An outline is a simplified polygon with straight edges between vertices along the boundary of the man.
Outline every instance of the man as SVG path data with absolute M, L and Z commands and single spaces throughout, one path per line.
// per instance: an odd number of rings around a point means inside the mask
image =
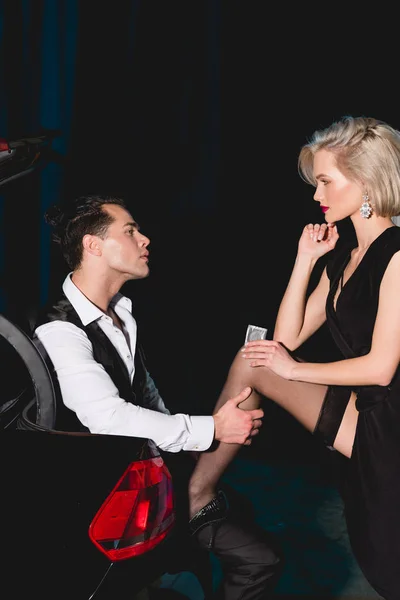
M 146 278 L 149 273 L 149 239 L 144 235 L 120 198 L 97 196 L 79 197 L 67 206 L 53 207 L 45 214 L 46 221 L 54 227 L 54 239 L 60 244 L 63 255 L 71 270 L 65 280 L 59 301 L 44 310 L 36 325 L 35 336 L 54 368 L 62 399 L 57 407 L 58 428 L 85 431 L 100 434 L 122 435 L 149 438 L 165 453 L 177 453 L 181 451 L 207 451 L 220 444 L 234 448 L 250 444 L 262 424 L 263 411 L 258 408 L 246 409 L 246 400 L 252 391 L 249 387 L 236 396 L 229 399 L 211 416 L 172 415 L 166 407 L 146 367 L 130 300 L 119 292 L 127 280 Z M 199 545 L 213 550 L 220 559 L 224 573 L 224 596 L 227 600 L 267 598 L 266 592 L 271 589 L 281 565 L 280 559 L 263 532 L 253 524 L 245 525 L 230 516 L 224 493 L 201 489 L 202 469 L 200 459 L 194 467 L 194 484 L 189 486 L 189 504 L 190 530 Z M 204 466 L 204 481 L 212 468 L 212 462 Z

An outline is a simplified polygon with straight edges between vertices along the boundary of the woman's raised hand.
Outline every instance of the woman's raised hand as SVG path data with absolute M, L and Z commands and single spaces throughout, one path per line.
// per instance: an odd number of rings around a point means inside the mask
M 319 258 L 334 248 L 339 238 L 339 235 L 336 224 L 332 223 L 314 224 L 310 223 L 305 226 L 299 239 L 298 250 L 299 254 L 307 254 L 315 258 Z

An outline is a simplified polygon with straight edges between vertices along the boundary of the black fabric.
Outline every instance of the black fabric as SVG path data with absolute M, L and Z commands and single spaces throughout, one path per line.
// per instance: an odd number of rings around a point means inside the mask
M 117 388 L 121 397 L 128 402 L 140 405 L 142 404 L 144 386 L 146 381 L 144 353 L 139 342 L 138 336 L 134 361 L 135 367 L 135 373 L 132 384 L 125 365 L 117 350 L 96 322 L 84 326 L 73 306 L 63 293 L 60 300 L 41 310 L 37 318 L 36 327 L 54 320 L 70 322 L 83 330 L 92 344 L 94 359 L 103 366 Z M 86 427 L 81 423 L 74 412 L 67 408 L 63 402 L 56 374 L 49 358 L 46 354 L 46 360 L 51 368 L 57 394 L 56 420 L 55 429 L 63 431 L 89 431 Z
M 377 592 L 387 600 L 398 600 L 400 596 L 400 579 L 399 575 L 400 551 L 400 374 L 398 367 L 389 386 L 361 386 L 353 388 L 357 395 L 356 406 L 359 416 L 351 459 L 347 461 L 342 488 L 349 536 L 353 551 L 366 577 Z M 333 338 L 344 358 L 351 358 L 367 354 L 370 350 L 374 325 L 378 308 L 380 284 L 388 264 L 393 255 L 400 250 L 400 228 L 394 226 L 381 233 L 369 247 L 359 265 L 343 287 L 334 309 L 334 298 L 344 269 L 350 258 L 351 247 L 335 250 L 327 266 L 327 272 L 330 279 L 330 289 L 326 304 L 327 322 Z M 338 390 L 330 389 L 326 397 L 327 406 L 323 406 L 321 420 L 333 418 L 337 423 L 337 415 L 343 412 L 350 388 L 344 388 L 336 408 L 332 401 Z
M 244 522 L 242 518 L 233 515 L 221 522 L 214 532 L 212 524 L 201 529 L 197 534 L 197 541 L 200 547 L 208 548 L 210 535 L 213 537 L 212 550 L 215 556 L 219 559 L 223 575 L 220 589 L 216 592 L 216 598 L 227 600 L 267 600 L 271 598 L 282 569 L 282 563 L 280 555 L 274 547 L 275 541 L 269 533 L 261 529 L 253 522 Z
M 334 386 L 332 385 L 328 387 L 316 426 L 313 433 L 319 439 L 330 449 L 333 450 L 333 445 L 351 395 L 351 388 L 344 386 Z
M 201 527 L 195 534 L 189 536 L 190 532 L 187 489 L 190 476 L 196 463 L 194 459 L 186 453 L 161 453 L 173 477 L 178 520 L 177 526 L 186 531 L 193 548 L 212 552 L 218 558 L 223 574 L 221 585 L 209 600 L 268 600 L 274 597 L 273 593 L 284 566 L 283 551 L 274 535 L 257 525 L 252 505 L 249 500 L 225 483 L 221 485 L 222 492 L 227 499 L 227 513 L 222 520 Z

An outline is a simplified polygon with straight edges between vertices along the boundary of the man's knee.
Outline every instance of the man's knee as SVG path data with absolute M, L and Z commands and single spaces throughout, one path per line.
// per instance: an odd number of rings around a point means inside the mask
M 276 540 L 271 537 L 266 535 L 260 542 L 254 544 L 253 548 L 250 547 L 250 551 L 246 558 L 247 558 L 245 567 L 248 569 L 250 576 L 253 580 L 266 580 L 273 579 L 275 582 L 283 570 L 284 557 L 283 553 Z
M 275 539 L 272 535 L 256 526 L 242 526 L 227 522 L 219 527 L 216 533 L 213 550 L 220 562 L 224 576 L 221 592 L 224 599 L 234 600 L 267 599 L 273 591 L 281 575 L 283 567 L 283 555 Z
M 212 545 L 212 549 L 215 553 L 225 564 L 243 566 L 250 571 L 256 573 L 270 567 L 273 570 L 278 569 L 283 560 L 283 553 L 277 541 L 274 536 L 254 523 L 246 522 L 239 522 L 232 520 L 226 520 L 218 525 L 214 534 L 214 540 Z

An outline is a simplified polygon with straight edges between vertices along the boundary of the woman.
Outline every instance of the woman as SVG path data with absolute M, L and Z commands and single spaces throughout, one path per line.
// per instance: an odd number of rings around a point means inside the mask
M 399 600 L 400 594 L 400 386 L 400 228 L 393 224 L 392 217 L 400 214 L 400 132 L 383 122 L 370 118 L 346 116 L 324 130 L 315 132 L 310 142 L 304 145 L 299 154 L 299 171 L 304 180 L 315 187 L 314 200 L 320 204 L 326 223 L 306 225 L 301 234 L 294 266 L 279 309 L 272 340 L 249 341 L 238 353 L 233 362 L 216 408 L 247 385 L 253 387 L 253 407 L 261 396 L 266 396 L 279 404 L 325 443 L 348 458 L 344 475 L 343 493 L 348 530 L 354 553 L 366 577 L 377 592 L 387 600 Z M 334 362 L 320 363 L 300 362 L 293 353 L 326 322 L 343 359 Z M 218 484 L 215 464 L 225 465 L 232 457 L 234 451 L 222 444 L 214 453 L 214 469 L 207 484 L 210 496 Z M 354 244 L 340 243 L 336 223 L 348 217 L 352 220 L 356 237 Z M 330 253 L 319 281 L 311 294 L 306 293 L 315 263 L 326 253 Z M 206 455 L 198 459 L 204 475 L 204 462 L 213 458 Z

